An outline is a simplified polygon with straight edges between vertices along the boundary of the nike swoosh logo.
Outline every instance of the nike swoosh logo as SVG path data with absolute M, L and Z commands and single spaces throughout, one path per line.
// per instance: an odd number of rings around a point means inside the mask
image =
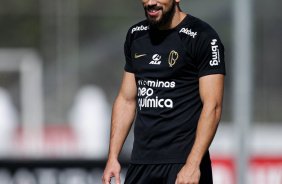
M 140 58 L 138 57 L 146 56 L 146 54 L 138 55 L 135 53 L 135 58 Z

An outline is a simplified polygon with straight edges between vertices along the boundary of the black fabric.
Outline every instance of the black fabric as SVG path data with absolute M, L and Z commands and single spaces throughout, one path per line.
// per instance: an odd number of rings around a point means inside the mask
M 126 177 L 124 184 L 175 184 L 176 179 L 179 172 L 184 165 L 185 164 L 157 164 L 159 165 L 151 164 L 142 165 L 140 164 L 130 164 L 130 165 L 127 172 Z M 212 173 L 211 164 L 209 156 L 209 154 L 206 154 L 203 159 L 200 166 L 201 175 L 200 179 L 199 184 L 213 184 Z
M 138 89 L 137 100 L 137 112 L 134 130 L 134 134 L 135 138 L 132 152 L 131 163 L 140 164 L 154 164 L 185 163 L 195 140 L 195 135 L 199 118 L 202 108 L 202 104 L 199 93 L 199 78 L 206 75 L 217 74 L 225 74 L 224 52 L 224 48 L 216 32 L 206 23 L 188 14 L 186 17 L 179 25 L 172 29 L 164 31 L 149 29 L 147 21 L 143 21 L 129 28 L 124 47 L 126 62 L 124 70 L 135 74 L 137 89 Z

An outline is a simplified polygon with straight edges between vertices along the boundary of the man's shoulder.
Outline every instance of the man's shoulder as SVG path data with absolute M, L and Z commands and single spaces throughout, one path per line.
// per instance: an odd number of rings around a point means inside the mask
M 141 37 L 146 34 L 148 33 L 149 28 L 147 20 L 142 20 L 144 21 L 141 21 L 136 24 L 135 24 L 129 28 L 128 33 L 127 31 L 126 42 L 130 44 L 131 44 L 133 40 L 134 40 Z
M 130 27 L 129 31 L 127 31 L 131 34 L 137 33 L 140 32 L 145 32 L 149 30 L 149 28 L 147 20 L 142 20 L 144 21 L 141 21 L 137 23 Z
M 216 31 L 206 22 L 199 18 L 195 17 L 191 15 L 187 15 L 188 17 L 187 21 L 181 26 L 179 33 L 181 34 L 185 34 L 189 36 L 192 36 L 193 38 L 198 37 L 208 37 L 213 35 L 217 35 Z

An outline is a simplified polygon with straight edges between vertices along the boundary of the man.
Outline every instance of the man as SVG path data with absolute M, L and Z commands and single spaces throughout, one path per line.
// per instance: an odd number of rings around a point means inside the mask
M 114 104 L 112 115 L 112 121 L 110 147 L 107 164 L 102 179 L 104 184 L 109 184 L 111 177 L 115 177 L 115 184 L 120 183 L 120 165 L 118 161 L 118 156 L 134 119 L 136 111 L 136 118 L 134 130 L 135 137 L 130 165 L 125 180 L 125 184 L 188 184 L 192 183 L 211 184 L 212 178 L 211 163 L 208 150 L 216 131 L 220 119 L 223 93 L 223 87 L 225 71 L 224 56 L 224 48 L 216 32 L 206 23 L 197 18 L 182 12 L 179 7 L 180 0 L 142 0 L 147 20 L 140 22 L 129 29 L 124 46 L 126 59 L 125 70 L 120 91 Z

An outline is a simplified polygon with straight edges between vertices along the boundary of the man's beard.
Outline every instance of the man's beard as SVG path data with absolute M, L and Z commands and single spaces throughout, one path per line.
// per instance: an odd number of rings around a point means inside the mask
M 173 16 L 175 12 L 175 1 L 171 1 L 173 2 L 170 8 L 165 12 L 163 10 L 163 13 L 160 18 L 159 20 L 154 20 L 156 19 L 152 18 L 148 15 L 147 9 L 148 11 L 148 6 L 146 6 L 144 7 L 145 11 L 145 16 L 147 17 L 148 23 L 150 27 L 150 29 L 160 28 L 161 27 L 165 25 L 172 20 Z

